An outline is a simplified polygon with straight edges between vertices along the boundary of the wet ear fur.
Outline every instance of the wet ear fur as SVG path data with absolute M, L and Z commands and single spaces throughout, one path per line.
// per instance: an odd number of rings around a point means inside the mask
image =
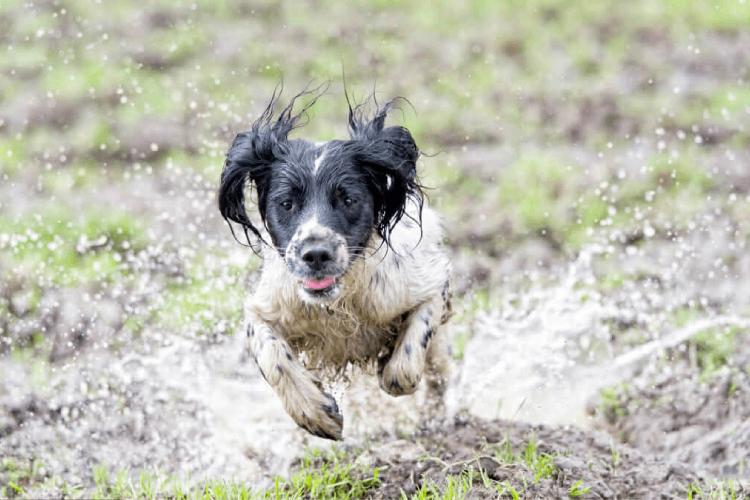
M 322 86 L 311 91 L 306 90 L 293 97 L 290 102 L 279 114 L 277 118 L 273 120 L 281 89 L 276 89 L 263 113 L 252 125 L 250 129 L 237 135 L 228 151 L 222 172 L 218 196 L 219 210 L 236 238 L 231 222 L 237 223 L 242 227 L 248 245 L 255 250 L 250 237 L 251 233 L 258 241 L 265 242 L 259 230 L 252 222 L 247 215 L 245 204 L 245 188 L 248 182 L 255 187 L 258 198 L 258 206 L 261 218 L 265 222 L 265 200 L 269 176 L 275 162 L 284 156 L 288 150 L 288 135 L 292 130 L 300 125 L 300 120 L 305 117 L 307 111 L 325 91 L 327 87 L 321 91 Z M 296 100 L 306 95 L 313 95 L 312 99 L 298 113 L 292 113 Z
M 362 104 L 353 107 L 346 96 L 349 103 L 349 127 L 355 162 L 369 173 L 376 203 L 376 231 L 386 244 L 390 245 L 390 233 L 395 226 L 406 213 L 406 205 L 409 200 L 414 201 L 419 211 L 415 221 L 421 228 L 421 213 L 424 197 L 422 188 L 417 179 L 416 164 L 419 154 L 419 150 L 411 134 L 406 128 L 399 126 L 385 127 L 385 121 L 389 111 L 394 107 L 395 99 L 378 108 L 371 117 L 365 115 Z

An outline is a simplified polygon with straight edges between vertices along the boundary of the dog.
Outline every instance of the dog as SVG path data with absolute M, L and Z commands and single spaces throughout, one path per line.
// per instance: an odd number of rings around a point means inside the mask
M 299 93 L 277 115 L 276 110 L 281 92 L 274 92 L 267 107 L 250 129 L 237 135 L 227 153 L 218 192 L 219 210 L 237 239 L 232 223 L 240 224 L 248 244 L 261 254 L 263 260 L 260 280 L 245 305 L 245 325 L 249 349 L 263 377 L 278 395 L 287 413 L 301 428 L 318 437 L 341 440 L 344 419 L 334 398 L 323 390 L 321 378 L 333 379 L 350 366 L 377 369 L 380 389 L 395 397 L 414 393 L 424 373 L 430 386 L 441 399 L 448 366 L 448 354 L 441 341 L 441 327 L 450 315 L 450 263 L 443 246 L 443 233 L 438 214 L 427 206 L 416 168 L 420 152 L 408 129 L 384 124 L 397 99 L 379 106 L 374 98 L 353 106 L 347 93 L 349 139 L 316 143 L 289 137 L 321 94 L 295 114 L 295 102 L 310 92 Z M 247 185 L 252 186 L 259 219 L 253 223 L 245 205 Z

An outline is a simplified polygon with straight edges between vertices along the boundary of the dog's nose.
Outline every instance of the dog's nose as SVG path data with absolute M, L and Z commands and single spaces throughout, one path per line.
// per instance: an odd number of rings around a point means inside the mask
M 303 246 L 301 254 L 302 259 L 312 270 L 320 270 L 333 259 L 333 252 L 326 246 L 319 243 L 313 243 Z

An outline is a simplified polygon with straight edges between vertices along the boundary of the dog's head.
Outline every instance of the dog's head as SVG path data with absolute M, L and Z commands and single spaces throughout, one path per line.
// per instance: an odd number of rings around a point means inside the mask
M 249 180 L 256 190 L 259 214 L 274 247 L 284 260 L 289 273 L 298 280 L 300 297 L 309 302 L 323 302 L 335 299 L 341 292 L 341 278 L 374 238 L 380 239 L 379 244 L 390 246 L 390 232 L 404 214 L 407 201 L 412 198 L 421 209 L 422 192 L 416 176 L 416 163 L 419 151 L 409 130 L 398 126 L 385 127 L 385 119 L 394 101 L 377 108 L 372 116 L 366 116 L 362 106 L 349 107 L 350 139 L 315 144 L 301 139 L 289 139 L 288 135 L 315 99 L 298 113 L 293 114 L 294 100 L 275 117 L 274 109 L 278 96 L 274 94 L 266 110 L 248 131 L 238 134 L 228 152 L 221 178 L 219 193 L 219 207 L 224 219 L 241 224 L 250 245 L 252 236 L 265 243 L 258 228 L 248 218 L 244 204 L 244 189 Z

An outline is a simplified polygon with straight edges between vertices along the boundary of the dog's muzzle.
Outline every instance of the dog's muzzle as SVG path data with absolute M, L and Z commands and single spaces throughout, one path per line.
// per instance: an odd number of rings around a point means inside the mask
M 303 299 L 317 302 L 335 299 L 339 293 L 339 285 L 338 280 L 345 272 L 348 266 L 349 258 L 346 241 L 343 237 L 331 229 L 321 225 L 307 225 L 301 226 L 288 246 L 285 259 L 289 270 L 300 282 L 300 291 Z

